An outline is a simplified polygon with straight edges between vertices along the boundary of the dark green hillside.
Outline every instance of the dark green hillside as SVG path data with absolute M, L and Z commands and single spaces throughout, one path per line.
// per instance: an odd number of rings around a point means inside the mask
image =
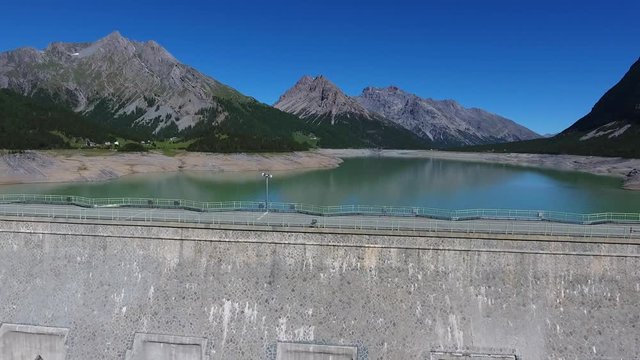
M 57 105 L 46 96 L 41 94 L 32 98 L 26 97 L 6 89 L 0 89 L 0 149 L 40 149 L 67 148 L 71 146 L 65 138 L 82 138 L 97 142 L 106 142 L 110 131 L 98 125 L 89 123 L 81 116 L 63 106 Z
M 295 116 L 283 112 L 253 100 L 246 102 L 239 102 L 218 98 L 216 100 L 223 111 L 227 113 L 228 117 L 220 123 L 215 122 L 220 110 L 210 111 L 207 119 L 193 128 L 185 130 L 181 135 L 187 138 L 199 138 L 187 149 L 191 151 L 222 152 L 252 152 L 307 150 L 310 144 L 294 141 L 294 133 L 310 134 L 311 130 L 305 123 Z
M 338 117 L 332 126 L 330 118 L 319 118 L 307 121 L 312 124 L 314 133 L 319 137 L 319 146 L 323 148 L 373 148 L 396 149 L 423 149 L 428 148 L 428 144 L 414 134 L 407 130 L 398 126 L 374 120 L 358 117 Z
M 212 111 L 205 122 L 179 132 L 176 126 L 156 134 L 151 133 L 154 126 L 144 127 L 129 127 L 136 115 L 132 115 L 127 118 L 116 118 L 107 101 L 100 103 L 90 113 L 83 115 L 74 112 L 45 93 L 39 93 L 33 97 L 27 97 L 8 90 L 0 90 L 0 148 L 11 149 L 44 149 L 73 147 L 68 138 L 79 138 L 101 143 L 115 135 L 135 140 L 168 138 L 174 136 L 179 136 L 185 139 L 198 139 L 187 149 L 191 151 L 224 152 L 250 152 L 293 151 L 306 150 L 315 145 L 327 148 L 425 148 L 424 143 L 414 135 L 399 127 L 365 119 L 338 119 L 334 125 L 327 121 L 307 121 L 253 100 L 244 102 L 218 98 L 219 108 Z M 215 120 L 220 111 L 227 113 L 227 118 L 219 124 Z
M 158 136 L 154 136 L 153 132 L 156 128 L 157 122 L 144 126 L 134 125 L 134 121 L 144 115 L 144 111 L 140 109 L 124 116 L 118 114 L 120 108 L 113 105 L 111 101 L 107 99 L 103 99 L 96 104 L 91 111 L 83 115 L 89 121 L 96 124 L 102 124 L 110 129 L 117 132 L 123 136 L 135 140 L 140 141 L 153 138 L 158 138 Z M 177 135 L 177 129 L 174 131 L 168 132 L 166 138 L 169 138 Z
M 640 158 L 640 126 L 632 126 L 625 133 L 614 139 L 609 139 L 607 135 L 580 142 L 580 139 L 585 133 L 580 133 L 560 134 L 552 138 L 509 143 L 474 146 L 452 149 L 456 151 L 475 152 L 524 153 L 559 154 L 569 154 L 589 156 L 623 157 L 628 158 Z
M 579 120 L 561 133 L 551 138 L 502 144 L 466 147 L 456 150 L 467 151 L 514 152 L 525 153 L 566 154 L 636 158 L 640 158 L 640 60 L 637 60 L 621 80 L 613 87 L 595 104 L 590 113 Z
M 426 147 L 425 143 L 412 133 L 400 127 L 366 119 L 355 118 L 337 119 L 333 126 L 328 119 L 302 120 L 295 116 L 255 101 L 245 102 L 235 102 L 223 99 L 216 99 L 220 106 L 228 114 L 228 118 L 219 124 L 215 123 L 215 110 L 206 122 L 184 132 L 182 136 L 200 139 L 189 147 L 190 151 L 232 152 L 243 151 L 257 152 L 262 151 L 281 151 L 304 150 L 310 148 L 311 142 L 299 142 L 295 140 L 295 134 L 302 134 L 310 139 L 316 138 L 320 148 L 383 148 L 406 149 L 421 149 Z
M 631 67 L 624 77 L 599 100 L 594 106 L 591 112 L 563 132 L 565 134 L 587 132 L 614 121 L 640 125 L 640 60 L 637 60 Z

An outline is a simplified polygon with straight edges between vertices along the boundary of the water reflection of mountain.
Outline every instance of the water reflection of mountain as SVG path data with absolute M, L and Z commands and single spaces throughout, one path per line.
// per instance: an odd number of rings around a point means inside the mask
M 582 212 L 615 211 L 639 211 L 640 193 L 621 190 L 617 179 L 581 173 L 527 168 L 496 164 L 476 163 L 431 159 L 362 158 L 346 160 L 339 168 L 321 172 L 312 172 L 279 179 L 273 189 L 281 200 L 327 205 L 346 204 L 371 204 L 438 207 L 451 209 L 480 208 L 537 209 Z
M 358 158 L 346 160 L 339 168 L 322 170 L 287 172 L 275 172 L 270 185 L 270 197 L 272 201 L 296 202 L 323 205 L 358 204 L 435 207 L 451 209 L 472 208 L 501 208 L 554 210 L 584 212 L 614 211 L 639 212 L 640 192 L 622 190 L 618 179 L 573 172 L 555 171 L 490 164 L 427 159 Z M 253 200 L 262 201 L 265 196 L 265 183 L 259 171 L 251 172 L 186 172 L 159 174 L 141 174 L 124 177 L 113 181 L 93 183 L 15 185 L 0 187 L 0 193 L 31 193 L 73 195 L 92 197 L 132 197 L 177 198 L 205 201 Z
M 294 199 L 306 199 L 307 202 L 323 204 L 336 204 L 353 203 L 354 198 L 360 203 L 367 203 L 405 205 L 415 204 L 416 198 L 437 194 L 441 196 L 455 194 L 470 188 L 491 186 L 507 181 L 511 178 L 518 175 L 518 171 L 504 166 L 456 162 L 428 159 L 402 159 L 368 158 L 346 160 L 338 169 L 320 174 L 313 173 L 303 174 L 283 181 L 278 188 L 283 198 Z

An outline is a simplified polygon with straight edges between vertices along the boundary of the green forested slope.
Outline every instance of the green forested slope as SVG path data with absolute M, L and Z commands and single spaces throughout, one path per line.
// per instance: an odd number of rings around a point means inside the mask
M 45 97 L 26 97 L 5 89 L 0 89 L 0 148 L 7 149 L 40 149 L 67 148 L 72 145 L 64 138 L 82 138 L 97 142 L 104 142 L 109 136 L 109 131 L 103 127 L 86 121 L 83 117 L 64 107 L 56 104 Z

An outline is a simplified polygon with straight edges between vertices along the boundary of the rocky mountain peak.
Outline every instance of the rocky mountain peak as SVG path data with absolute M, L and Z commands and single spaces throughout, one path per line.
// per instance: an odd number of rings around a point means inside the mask
M 539 137 L 535 133 L 507 119 L 480 109 L 467 109 L 454 100 L 435 100 L 428 98 L 422 98 L 414 94 L 409 93 L 395 86 L 391 86 L 384 88 L 366 87 L 361 95 L 355 98 L 365 109 L 378 114 L 413 132 L 424 139 L 430 140 L 441 146 L 451 146 L 472 145 L 486 143 L 525 140 Z
M 440 105 L 444 107 L 448 107 L 449 109 L 454 110 L 462 109 L 462 107 L 457 101 L 450 99 L 439 100 L 435 100 L 430 98 L 428 100 L 435 103 L 440 103 Z M 467 110 L 480 110 L 478 109 L 471 108 Z
M 348 116 L 363 116 L 367 118 L 371 118 L 371 114 L 354 100 L 341 91 L 336 85 L 325 77 L 321 75 L 314 77 L 306 75 L 301 78 L 295 85 L 284 93 L 274 105 L 277 109 L 294 114 L 303 118 L 314 118 L 329 117 L 333 123 L 337 116 L 343 115 Z
M 293 87 L 303 91 L 312 92 L 322 91 L 326 93 L 342 93 L 342 91 L 333 83 L 325 77 L 323 75 L 319 75 L 315 77 L 312 77 L 308 75 L 304 75 Z
M 104 52 L 117 52 L 121 53 L 124 52 L 131 53 L 135 52 L 135 46 L 133 42 L 122 36 L 118 31 L 115 31 L 103 38 L 91 44 L 90 48 L 95 48 Z
M 158 43 L 154 41 L 148 41 L 148 42 L 136 44 L 137 49 L 140 54 L 140 56 L 152 62 L 159 62 L 173 64 L 177 64 L 178 60 L 174 56 Z
M 101 39 L 98 40 L 98 42 L 109 43 L 107 42 L 116 43 L 125 43 L 129 42 L 129 40 L 122 36 L 120 32 L 116 30 Z
M 232 97 L 236 99 L 248 99 L 236 91 L 182 64 L 155 41 L 140 42 L 127 39 L 116 31 L 94 42 L 67 43 L 61 42 L 51 43 L 44 51 L 30 50 L 16 50 L 0 53 L 0 88 L 8 88 L 24 95 L 30 95 L 41 89 L 70 105 L 75 111 L 90 115 L 96 108 L 104 119 L 127 117 L 132 125 L 145 126 L 158 130 L 170 125 L 176 125 L 180 130 L 193 125 L 204 119 L 204 114 L 208 109 L 216 107 L 215 97 Z M 221 114 L 220 121 L 225 118 Z
M 378 88 L 380 87 L 368 87 L 364 88 L 360 97 L 369 97 L 390 96 L 398 96 L 415 97 L 415 95 L 406 92 L 400 88 L 396 86 L 391 85 L 386 87 Z
M 404 91 L 398 87 L 393 85 L 387 87 L 382 89 L 384 91 L 391 93 L 404 93 Z
M 97 46 L 104 48 L 118 49 L 122 49 L 128 47 L 132 45 L 132 41 L 122 36 L 119 31 L 115 31 L 104 37 L 99 39 L 91 44 Z
M 0 53 L 0 65 L 7 62 L 16 63 L 19 65 L 22 62 L 36 62 L 41 60 L 42 56 L 42 52 L 34 48 L 30 47 L 22 47 L 9 52 Z
M 316 78 L 309 75 L 304 75 L 298 80 L 294 86 L 299 86 L 312 83 L 314 80 Z

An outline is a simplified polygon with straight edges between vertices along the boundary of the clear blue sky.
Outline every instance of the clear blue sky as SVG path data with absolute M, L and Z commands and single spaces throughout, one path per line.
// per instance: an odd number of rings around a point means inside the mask
M 424 97 L 456 99 L 466 106 L 480 107 L 513 119 L 541 133 L 560 131 L 588 112 L 597 99 L 616 82 L 640 56 L 640 1 L 509 0 L 369 1 L 300 0 L 296 1 L 228 1 L 44 0 L 3 0 L 0 16 L 0 51 L 23 46 L 45 47 L 51 41 L 93 41 L 117 29 L 126 37 L 138 40 L 156 40 L 180 60 L 260 101 L 271 104 L 301 76 L 323 74 L 351 95 L 359 94 L 363 87 L 395 85 Z

